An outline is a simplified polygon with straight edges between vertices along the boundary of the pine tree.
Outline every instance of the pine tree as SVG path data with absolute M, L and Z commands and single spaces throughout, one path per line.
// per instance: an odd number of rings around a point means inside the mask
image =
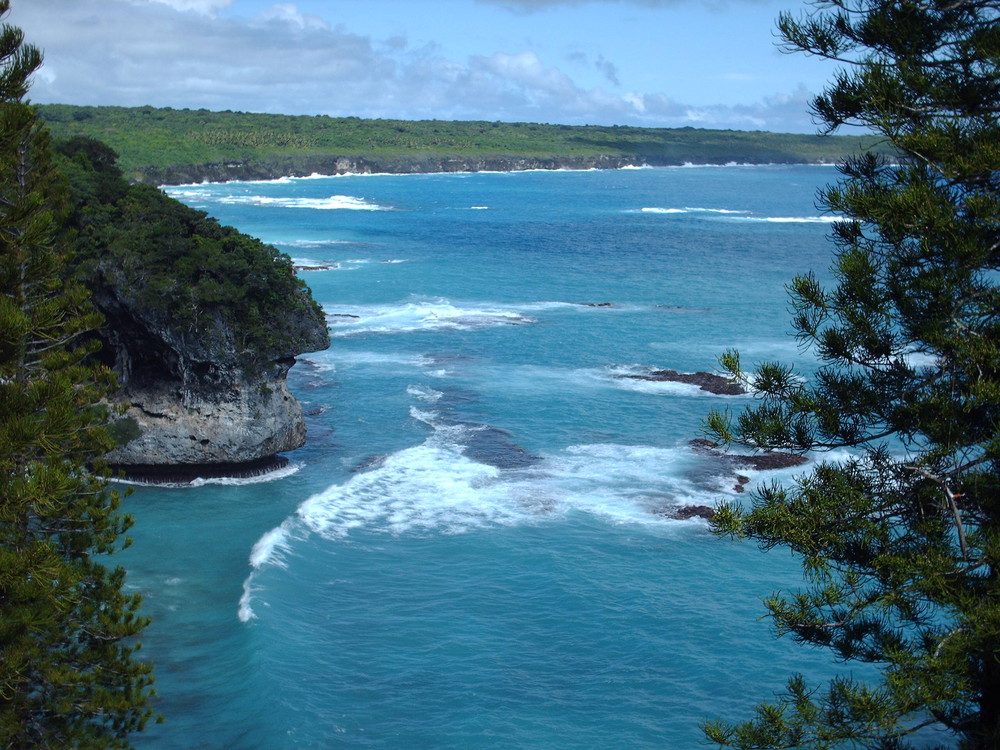
M 738 417 L 717 413 L 709 417 L 708 430 L 720 443 L 737 442 L 763 449 L 819 450 L 846 446 L 857 458 L 821 464 L 791 486 L 768 485 L 756 493 L 748 510 L 732 504 L 721 510 L 714 525 L 719 534 L 755 540 L 763 549 L 785 546 L 800 554 L 807 587 L 765 601 L 777 631 L 803 643 L 829 648 L 839 659 L 876 665 L 882 680 L 869 685 L 843 676 L 821 689 L 794 675 L 784 696 L 758 707 L 754 719 L 733 725 L 715 721 L 704 725 L 709 740 L 739 748 L 911 747 L 920 728 L 936 727 L 962 748 L 1000 748 L 1000 274 L 1000 5 L 994 0 L 820 0 L 802 17 L 782 16 L 778 26 L 788 48 L 836 61 L 842 66 L 813 109 L 827 131 L 858 124 L 884 136 L 900 154 L 892 162 L 864 153 L 842 165 L 843 180 L 822 192 L 821 203 L 835 215 L 833 282 L 827 289 L 811 274 L 796 278 L 790 286 L 796 335 L 816 355 L 818 371 L 806 381 L 787 366 L 768 362 L 745 374 L 734 351 L 723 356 L 723 367 L 758 390 L 760 401 Z
M 20 30 L 5 24 L 0 29 L 0 746 L 5 748 L 52 747 L 107 748 L 128 747 L 128 733 L 141 729 L 150 717 L 151 668 L 135 659 L 133 638 L 146 623 L 137 613 L 140 598 L 123 592 L 124 570 L 105 568 L 100 558 L 118 549 L 131 519 L 118 513 L 119 497 L 110 490 L 99 457 L 111 447 L 104 428 L 108 413 L 100 404 L 113 382 L 109 371 L 87 363 L 94 346 L 86 334 L 101 323 L 88 303 L 86 290 L 61 279 L 67 260 L 67 244 L 59 225 L 59 180 L 50 163 L 51 151 L 47 134 L 24 99 L 30 75 L 42 61 L 38 50 L 24 43 Z M 9 11 L 9 2 L 1 0 L 0 18 Z

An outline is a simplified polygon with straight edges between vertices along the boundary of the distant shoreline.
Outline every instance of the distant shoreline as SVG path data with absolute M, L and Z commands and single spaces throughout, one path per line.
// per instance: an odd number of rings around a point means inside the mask
M 653 169 L 733 169 L 759 167 L 809 166 L 835 168 L 838 164 L 831 162 L 742 162 L 712 163 L 690 163 L 658 165 L 645 164 L 637 166 L 628 164 L 620 167 L 567 167 L 533 168 L 502 170 L 468 170 L 393 172 L 378 172 L 374 171 L 356 172 L 296 174 L 281 174 L 274 177 L 246 178 L 238 178 L 218 180 L 203 180 L 199 182 L 164 182 L 155 184 L 164 187 L 196 187 L 202 185 L 218 185 L 232 183 L 271 183 L 292 180 L 326 179 L 335 178 L 401 176 L 464 174 L 508 174 L 522 172 L 564 172 L 621 171 Z
M 339 177 L 451 174 L 504 174 L 535 171 L 548 172 L 564 171 L 573 172 L 609 170 L 635 170 L 659 168 L 731 168 L 769 166 L 821 166 L 836 167 L 834 162 L 818 161 L 694 163 L 690 162 L 662 164 L 633 164 L 624 159 L 622 164 L 597 164 L 561 163 L 557 160 L 544 160 L 544 167 L 530 162 L 534 160 L 509 157 L 510 161 L 529 162 L 506 168 L 494 168 L 494 164 L 479 169 L 477 164 L 464 164 L 459 160 L 431 160 L 418 164 L 409 163 L 410 168 L 387 168 L 382 164 L 366 161 L 362 169 L 349 169 L 330 172 L 317 170 L 307 173 L 299 169 L 292 173 L 262 169 L 254 164 L 193 165 L 149 171 L 143 182 L 163 186 L 192 186 L 206 184 L 222 184 L 230 182 L 273 182 L 285 179 L 317 179 Z M 185 179 L 193 175 L 196 179 Z
M 852 154 L 870 150 L 886 152 L 886 145 L 872 136 L 848 136 L 703 129 L 460 121 L 407 121 L 317 116 L 296 116 L 147 107 L 97 107 L 51 104 L 36 107 L 55 139 L 90 138 L 104 142 L 119 154 L 119 166 L 127 180 L 157 185 L 276 179 L 324 174 L 404 174 L 504 172 L 568 169 L 576 170 L 732 164 L 835 164 Z

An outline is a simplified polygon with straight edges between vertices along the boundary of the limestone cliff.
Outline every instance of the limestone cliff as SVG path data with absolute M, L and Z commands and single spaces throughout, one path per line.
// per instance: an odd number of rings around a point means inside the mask
M 91 291 L 94 304 L 106 320 L 96 335 L 103 343 L 98 356 L 117 374 L 120 388 L 111 398 L 126 410 L 112 430 L 119 444 L 106 458 L 131 475 L 184 477 L 242 473 L 262 467 L 278 453 L 302 446 L 306 436 L 301 407 L 287 388 L 286 376 L 297 355 L 329 346 L 325 317 L 285 254 L 174 200 L 149 185 L 128 185 L 114 165 L 115 155 L 104 144 L 80 139 L 59 144 L 73 204 L 67 227 L 73 231 L 77 262 L 72 271 Z
M 242 473 L 241 466 L 259 466 L 261 461 L 304 445 L 306 433 L 301 406 L 287 388 L 286 377 L 296 355 L 330 345 L 325 323 L 304 304 L 293 312 L 279 311 L 270 322 L 280 345 L 259 349 L 249 358 L 240 344 L 240 329 L 219 316 L 193 333 L 177 325 L 170 312 L 144 306 L 122 288 L 108 282 L 95 289 L 94 301 L 107 320 L 101 332 L 104 359 L 116 372 L 121 387 L 112 400 L 127 407 L 118 432 L 126 438 L 106 459 L 133 475 L 151 475 L 170 466 L 172 474 Z

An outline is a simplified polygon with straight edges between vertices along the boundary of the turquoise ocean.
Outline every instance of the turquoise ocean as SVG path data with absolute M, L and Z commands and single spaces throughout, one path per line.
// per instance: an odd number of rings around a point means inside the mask
M 740 499 L 731 470 L 690 446 L 711 408 L 739 411 L 751 397 L 712 395 L 693 386 L 625 378 L 668 367 L 683 372 L 716 370 L 719 354 L 736 347 L 747 363 L 766 359 L 808 363 L 791 335 L 785 283 L 811 268 L 824 278 L 831 259 L 829 219 L 816 208 L 816 190 L 838 177 L 829 166 L 731 166 L 487 174 L 345 176 L 170 187 L 169 194 L 289 253 L 329 317 L 332 347 L 300 357 L 289 380 L 307 415 L 308 445 L 289 454 L 288 468 L 258 480 L 220 480 L 183 487 L 138 487 L 125 504 L 136 520 L 133 546 L 117 558 L 152 619 L 141 654 L 156 664 L 159 709 L 167 720 L 135 738 L 139 748 L 495 748 L 500 749 L 695 748 L 703 745 L 698 722 L 715 716 L 743 718 L 757 701 L 773 697 L 794 670 L 820 680 L 844 669 L 827 654 L 774 638 L 760 599 L 802 584 L 791 554 L 713 538 L 704 520 L 670 520 L 676 507 Z M 752 483 L 790 480 L 795 471 L 746 472 Z

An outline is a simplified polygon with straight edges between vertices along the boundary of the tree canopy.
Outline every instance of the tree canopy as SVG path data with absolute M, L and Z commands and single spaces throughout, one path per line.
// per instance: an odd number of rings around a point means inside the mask
M 314 346 L 315 328 L 325 329 L 324 315 L 303 281 L 296 274 L 290 256 L 164 194 L 160 189 L 144 184 L 128 184 L 117 165 L 117 154 L 107 145 L 88 138 L 78 137 L 56 143 L 59 170 L 67 177 L 70 208 L 65 224 L 74 232 L 74 276 L 95 293 L 97 304 L 109 289 L 113 297 L 129 299 L 169 330 L 188 334 L 203 352 L 220 360 L 234 358 L 249 369 Z M 224 333 L 239 331 L 239 342 L 232 342 Z
M 848 448 L 853 460 L 823 463 L 790 486 L 766 485 L 755 494 L 750 508 L 727 504 L 713 522 L 717 533 L 754 540 L 764 549 L 786 546 L 801 556 L 807 588 L 771 597 L 765 602 L 778 633 L 830 650 L 841 660 L 878 666 L 882 679 L 876 685 L 839 677 L 822 690 L 793 675 L 786 694 L 759 707 L 754 718 L 734 725 L 713 720 L 704 727 L 709 740 L 736 748 L 921 747 L 946 735 L 960 748 L 1000 747 L 1000 267 L 1000 5 L 994 0 L 819 0 L 803 16 L 782 15 L 778 26 L 788 48 L 840 63 L 830 87 L 814 101 L 814 113 L 827 131 L 858 125 L 883 136 L 901 155 L 891 161 L 867 152 L 846 161 L 841 182 L 823 191 L 822 204 L 840 219 L 834 226 L 833 285 L 825 287 L 810 273 L 790 284 L 794 328 L 801 344 L 816 355 L 818 370 L 808 379 L 781 363 L 764 363 L 745 373 L 735 351 L 721 358 L 725 369 L 757 390 L 760 402 L 738 416 L 714 413 L 707 424 L 717 441 L 802 451 Z
M 100 323 L 82 286 L 64 279 L 69 249 L 61 227 L 61 181 L 53 166 L 48 135 L 23 97 L 42 56 L 25 43 L 20 31 L 5 24 L 0 29 L 0 745 L 7 748 L 127 748 L 129 735 L 151 719 L 151 667 L 135 659 L 135 637 L 146 623 L 138 613 L 139 597 L 124 591 L 125 570 L 105 568 L 102 558 L 120 548 L 131 519 L 118 512 L 120 498 L 109 489 L 100 457 L 112 446 L 105 429 L 107 410 L 100 404 L 112 385 L 111 372 L 90 362 L 95 340 L 87 335 Z M 0 0 L 0 18 L 9 11 L 9 2 Z

